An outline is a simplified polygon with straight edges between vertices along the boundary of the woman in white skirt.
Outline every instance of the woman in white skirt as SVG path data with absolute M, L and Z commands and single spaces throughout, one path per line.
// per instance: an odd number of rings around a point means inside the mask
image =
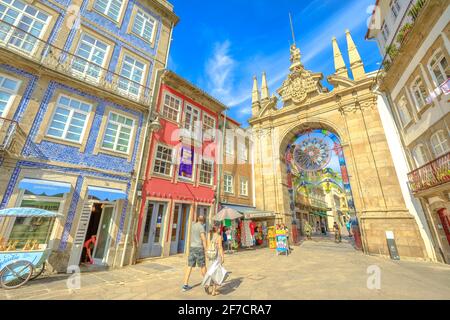
M 221 266 L 224 262 L 224 255 L 222 243 L 222 238 L 220 235 L 220 230 L 216 225 L 212 229 L 208 238 L 207 253 L 206 251 L 207 259 L 207 272 L 203 280 L 202 284 L 204 287 L 206 293 L 215 296 L 218 294 L 217 290 L 217 286 L 220 286 L 224 282 L 226 270 Z

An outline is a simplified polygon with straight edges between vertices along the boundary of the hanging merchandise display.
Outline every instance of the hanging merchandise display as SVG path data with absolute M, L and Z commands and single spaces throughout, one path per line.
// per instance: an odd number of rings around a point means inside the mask
M 241 222 L 241 246 L 244 247 L 249 247 L 253 246 L 253 238 L 251 232 L 250 225 L 251 221 L 247 220 L 245 220 Z
M 268 233 L 269 248 L 272 249 L 276 249 L 277 246 L 276 241 L 276 234 L 275 227 L 273 226 L 269 227 L 268 228 Z
M 263 244 L 263 236 L 262 223 L 257 223 L 255 228 L 255 232 L 254 236 L 256 245 L 259 246 Z
M 256 226 L 255 222 L 251 221 L 250 220 L 249 227 L 251 236 L 251 240 L 252 246 L 256 245 L 255 232 Z

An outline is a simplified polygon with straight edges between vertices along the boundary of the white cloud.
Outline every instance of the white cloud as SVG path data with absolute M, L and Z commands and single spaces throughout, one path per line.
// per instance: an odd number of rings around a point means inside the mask
M 207 62 L 205 68 L 208 84 L 207 83 L 208 89 L 212 95 L 225 103 L 229 100 L 233 90 L 233 86 L 234 70 L 236 63 L 230 54 L 230 43 L 228 40 L 222 43 L 216 43 L 213 51 L 213 55 Z

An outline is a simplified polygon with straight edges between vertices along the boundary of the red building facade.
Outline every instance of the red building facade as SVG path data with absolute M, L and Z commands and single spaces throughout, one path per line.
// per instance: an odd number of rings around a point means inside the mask
M 204 215 L 208 222 L 215 211 L 217 176 L 217 160 L 219 156 L 220 138 L 218 132 L 219 115 L 227 108 L 222 104 L 171 71 L 165 71 L 161 79 L 156 107 L 161 126 L 160 130 L 151 134 L 149 138 L 149 151 L 142 192 L 142 199 L 136 236 L 139 246 L 139 259 L 155 256 L 165 256 L 187 252 L 191 223 L 200 215 Z

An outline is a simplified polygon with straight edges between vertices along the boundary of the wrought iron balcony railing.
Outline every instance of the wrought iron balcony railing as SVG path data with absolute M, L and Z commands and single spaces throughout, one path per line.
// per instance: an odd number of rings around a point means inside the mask
M 328 204 L 323 200 L 310 195 L 307 195 L 299 193 L 296 198 L 297 203 L 301 204 L 318 208 L 327 209 L 328 209 Z
M 18 123 L 15 121 L 0 117 L 0 152 L 9 151 L 10 151 L 13 145 L 13 141 L 17 136 L 19 134 L 20 130 Z
M 150 101 L 151 89 L 124 76 L 111 71 L 93 62 L 52 45 L 19 28 L 0 19 L 0 48 L 4 48 L 30 60 L 42 66 L 82 81 L 99 88 L 144 105 L 149 105 Z
M 438 158 L 415 170 L 409 173 L 408 176 L 409 183 L 413 193 L 417 193 L 438 186 L 442 184 L 450 181 L 450 151 L 448 153 Z

